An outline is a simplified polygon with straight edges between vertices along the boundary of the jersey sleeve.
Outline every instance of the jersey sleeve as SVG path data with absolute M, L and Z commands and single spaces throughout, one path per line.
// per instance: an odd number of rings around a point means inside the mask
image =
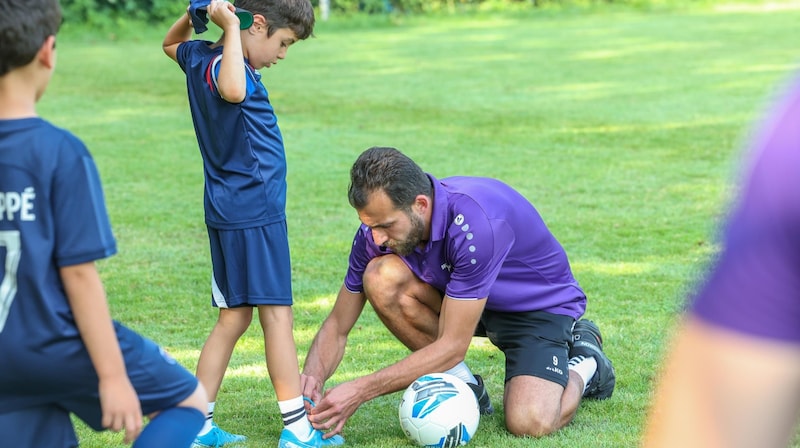
M 391 253 L 388 249 L 382 248 L 376 245 L 372 239 L 370 231 L 368 227 L 362 224 L 358 229 L 354 237 L 350 252 L 348 269 L 344 281 L 344 286 L 351 292 L 356 293 L 363 292 L 363 275 L 369 262 L 375 257 Z
M 452 272 L 445 292 L 449 297 L 464 299 L 481 299 L 489 296 L 490 291 L 497 278 L 504 261 L 514 243 L 515 236 L 513 231 L 503 219 L 490 219 L 481 207 L 471 198 L 463 197 L 454 204 L 454 218 L 447 230 L 449 241 L 447 250 L 453 263 Z
M 189 41 L 179 45 L 177 53 L 177 59 L 180 66 L 187 75 L 189 70 L 195 71 L 202 70 L 202 73 L 195 74 L 194 76 L 202 75 L 204 84 L 208 87 L 208 91 L 217 97 L 222 98 L 219 92 L 219 77 L 223 55 L 222 53 L 215 54 L 203 53 L 198 50 L 197 46 L 202 45 L 206 46 L 210 43 L 203 41 Z M 260 86 L 260 75 L 243 60 L 242 63 L 245 67 L 246 95 L 249 96 Z
M 52 206 L 55 232 L 55 248 L 54 255 L 57 266 L 62 267 L 88 262 L 108 257 L 116 253 L 116 242 L 112 233 L 98 172 L 92 157 L 81 141 L 67 132 L 59 149 L 59 159 L 52 189 Z
M 176 60 L 178 64 L 184 73 L 187 71 L 189 65 L 188 60 L 191 54 L 191 47 L 195 41 L 187 41 L 179 44 L 176 51 Z
M 223 56 L 220 54 L 213 58 L 206 68 L 206 78 L 212 92 L 218 97 L 222 98 L 219 92 L 219 75 Z M 260 76 L 250 66 L 243 62 L 245 66 L 246 97 L 252 95 L 260 83 Z

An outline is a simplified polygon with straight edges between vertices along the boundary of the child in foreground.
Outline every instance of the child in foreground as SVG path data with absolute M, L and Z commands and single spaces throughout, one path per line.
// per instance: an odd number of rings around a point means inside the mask
M 111 230 L 97 169 L 86 147 L 77 137 L 37 116 L 36 105 L 48 85 L 56 65 L 56 37 L 62 18 L 58 0 L 5 0 L 0 3 L 0 117 L 0 361 L 0 432 L 5 447 L 78 447 L 78 442 L 70 415 L 74 414 L 95 430 L 124 431 L 124 440 L 137 448 L 188 448 L 203 423 L 206 395 L 196 378 L 162 350 L 159 346 L 111 319 L 104 289 L 94 261 L 116 254 L 116 244 Z M 151 417 L 145 426 L 143 415 Z

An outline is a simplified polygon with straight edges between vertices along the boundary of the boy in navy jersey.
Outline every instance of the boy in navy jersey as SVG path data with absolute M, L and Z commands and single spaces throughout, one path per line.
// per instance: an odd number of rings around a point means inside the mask
M 179 64 L 185 74 L 192 117 L 203 162 L 205 181 L 204 202 L 212 265 L 211 290 L 212 305 L 219 309 L 218 319 L 201 352 L 196 373 L 209 395 L 207 420 L 195 443 L 199 446 L 220 446 L 241 441 L 246 437 L 222 431 L 213 421 L 215 400 L 236 343 L 252 322 L 253 308 L 257 307 L 264 338 L 266 362 L 284 424 L 278 447 L 311 447 L 343 444 L 341 436 L 325 437 L 309 424 L 301 392 L 299 369 L 293 331 L 291 272 L 285 211 L 286 197 L 286 162 L 282 136 L 259 69 L 268 68 L 284 58 L 290 45 L 311 36 L 314 24 L 314 12 L 309 0 L 238 0 L 235 5 L 224 1 L 192 2 L 186 15 L 178 19 L 169 30 L 163 42 L 164 52 Z M 196 22 L 205 16 L 224 31 L 217 42 L 191 39 L 193 30 L 202 31 L 198 23 L 191 23 L 190 17 Z M 252 20 L 241 23 L 241 10 L 252 12 Z
M 56 61 L 56 36 L 62 16 L 57 0 L 5 0 L 0 3 L 0 127 L 0 431 L 3 447 L 61 448 L 79 446 L 69 414 L 74 414 L 96 430 L 125 431 L 125 441 L 136 447 L 189 447 L 203 422 L 206 394 L 196 378 L 153 343 L 112 320 L 95 261 L 113 255 L 116 251 L 97 171 L 90 153 L 78 138 L 38 117 L 34 106 L 51 80 Z M 143 415 L 150 415 L 151 421 L 143 427 Z

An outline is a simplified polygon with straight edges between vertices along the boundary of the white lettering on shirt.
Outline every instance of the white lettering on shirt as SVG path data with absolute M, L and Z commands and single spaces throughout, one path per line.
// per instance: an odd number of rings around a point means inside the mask
M 24 221 L 34 221 L 36 218 L 33 211 L 34 207 L 35 192 L 33 187 L 27 187 L 21 192 L 0 192 L 0 220 L 13 221 L 17 220 Z

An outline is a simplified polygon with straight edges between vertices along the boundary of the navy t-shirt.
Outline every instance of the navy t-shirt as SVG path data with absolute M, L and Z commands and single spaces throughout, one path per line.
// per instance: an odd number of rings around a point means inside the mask
M 222 47 L 210 48 L 211 42 L 196 40 L 183 43 L 178 47 L 177 60 L 186 75 L 189 103 L 197 139 L 204 164 L 205 186 L 204 199 L 206 224 L 217 229 L 237 229 L 261 226 L 285 220 L 286 199 L 286 160 L 282 136 L 266 89 L 261 81 L 261 74 L 243 60 L 246 71 L 247 93 L 242 103 L 231 104 L 222 98 L 217 90 L 217 81 L 222 55 Z
M 506 312 L 525 311 L 546 311 L 578 318 L 586 311 L 586 296 L 573 275 L 564 249 L 548 229 L 538 212 L 526 198 L 509 186 L 495 179 L 475 177 L 451 177 L 438 180 L 429 175 L 434 187 L 434 199 L 430 238 L 425 249 L 417 249 L 410 255 L 401 257 L 418 278 L 455 299 L 473 300 L 488 297 L 486 309 Z M 353 292 L 362 292 L 362 278 L 365 268 L 371 259 L 391 252 L 375 244 L 370 229 L 362 224 L 356 233 L 351 251 L 344 287 Z
M 69 132 L 55 127 L 41 118 L 0 121 L 0 359 L 12 359 L 13 351 L 42 351 L 57 341 L 72 339 L 82 346 L 59 274 L 58 268 L 98 260 L 116 253 L 116 243 L 111 230 L 97 169 L 91 156 L 82 142 Z M 0 384 L 2 380 L 4 367 L 0 369 Z

